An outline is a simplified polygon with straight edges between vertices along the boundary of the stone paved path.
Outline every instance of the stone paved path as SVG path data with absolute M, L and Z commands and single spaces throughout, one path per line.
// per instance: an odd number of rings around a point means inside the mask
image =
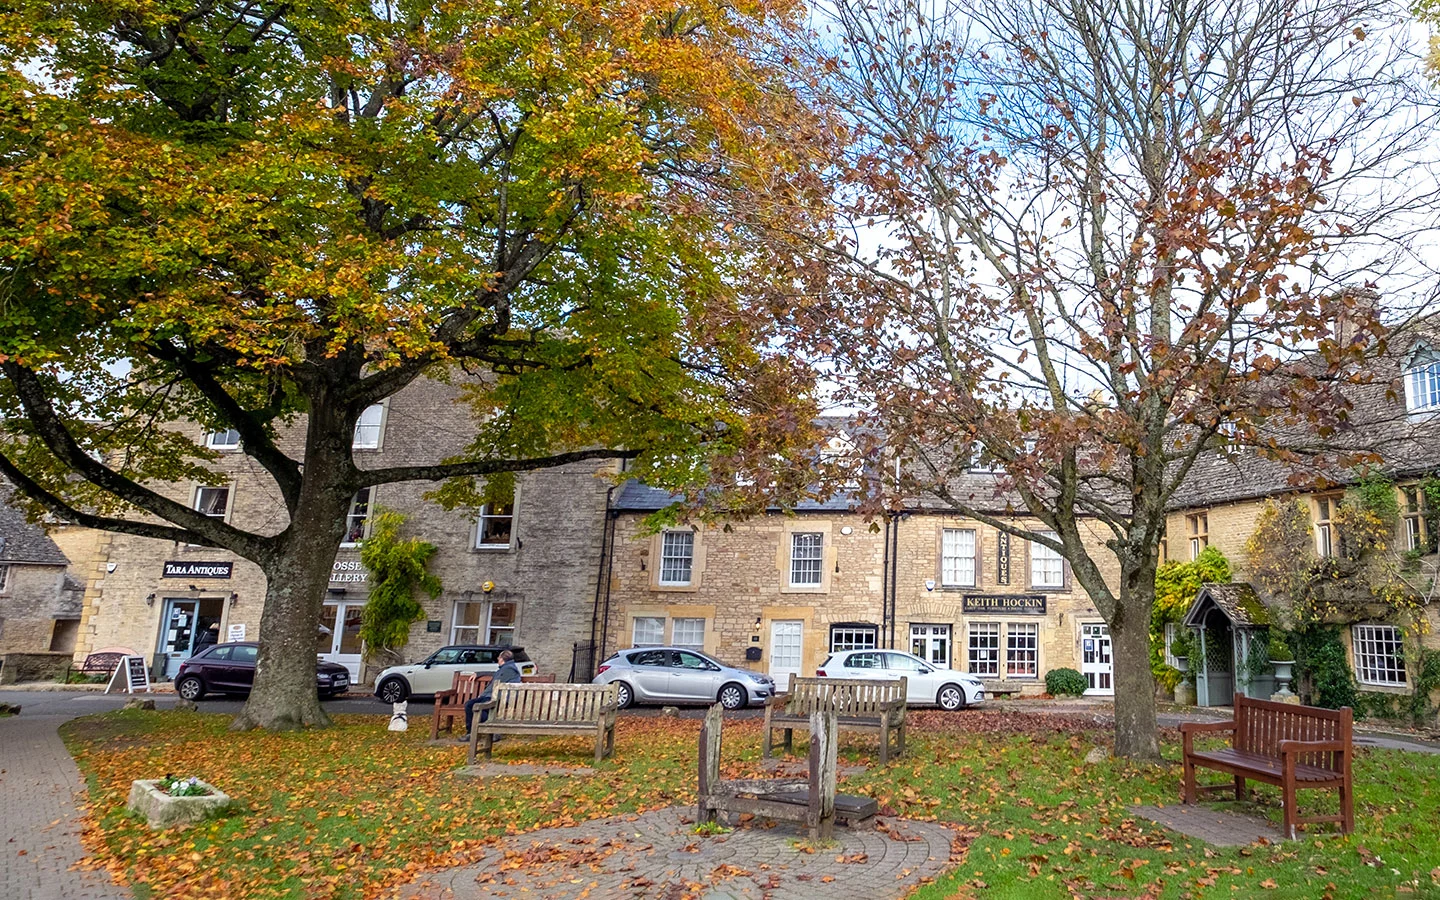
M 1201 805 L 1172 805 L 1163 807 L 1142 806 L 1131 809 L 1132 813 L 1158 823 L 1180 833 L 1216 846 L 1245 846 L 1263 839 L 1271 843 L 1279 843 L 1284 839 L 1280 831 L 1262 819 L 1240 813 L 1211 809 Z
M 107 900 L 132 896 L 128 888 L 115 885 L 104 872 L 71 871 L 71 866 L 85 855 L 79 839 L 81 817 L 76 805 L 76 796 L 84 791 L 84 782 L 56 730 L 70 715 L 35 716 L 23 714 L 0 719 L 0 898 L 7 900 Z
M 706 837 L 693 835 L 688 819 L 694 810 L 674 808 L 633 816 L 593 821 L 574 827 L 545 829 L 505 839 L 478 864 L 431 874 L 389 895 L 402 900 L 497 900 L 523 897 L 532 900 L 622 900 L 700 898 L 707 900 L 813 900 L 818 897 L 860 897 L 877 900 L 901 897 L 924 879 L 932 879 L 948 868 L 955 832 L 936 824 L 885 820 L 884 830 L 858 831 L 837 828 L 834 848 L 806 853 L 794 845 L 803 832 L 788 826 L 738 828 L 728 834 Z

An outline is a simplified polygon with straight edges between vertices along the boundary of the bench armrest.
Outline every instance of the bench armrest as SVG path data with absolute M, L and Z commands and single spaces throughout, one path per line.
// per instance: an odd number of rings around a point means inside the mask
M 477 705 L 474 709 L 478 711 L 494 709 L 499 702 L 495 698 Z
M 1277 744 L 1280 754 L 1285 755 L 1313 752 L 1331 752 L 1346 753 L 1350 751 L 1351 747 L 1349 743 L 1342 741 L 1317 741 L 1283 740 Z
M 445 689 L 447 690 L 438 691 L 433 695 L 435 704 L 439 704 L 443 701 L 457 695 L 457 691 L 453 689 Z
M 1180 728 L 1182 736 L 1183 754 L 1189 756 L 1193 751 L 1193 736 L 1198 733 L 1221 733 L 1228 732 L 1232 734 L 1236 731 L 1236 723 L 1233 719 L 1228 721 L 1208 723 L 1199 723 L 1193 722 L 1181 723 Z
M 783 707 L 788 700 L 789 695 L 784 693 L 776 693 L 766 700 L 766 705 L 773 707 Z

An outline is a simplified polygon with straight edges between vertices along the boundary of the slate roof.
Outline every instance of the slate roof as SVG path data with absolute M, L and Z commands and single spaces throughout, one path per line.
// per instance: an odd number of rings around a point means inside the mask
M 612 502 L 612 509 L 629 512 L 654 512 L 681 501 L 682 496 L 648 486 L 632 479 L 624 483 Z M 808 500 L 798 503 L 794 508 L 794 512 L 852 512 L 855 506 L 847 497 L 836 495 L 822 502 Z
M 10 504 L 14 490 L 10 485 L 0 482 L 0 564 L 24 564 L 66 566 L 70 562 L 41 526 L 27 521 L 25 512 Z

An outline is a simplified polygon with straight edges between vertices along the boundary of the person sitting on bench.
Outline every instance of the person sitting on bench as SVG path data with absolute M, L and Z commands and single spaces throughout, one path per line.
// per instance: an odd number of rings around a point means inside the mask
M 457 739 L 466 742 L 472 727 L 475 706 L 490 702 L 496 685 L 504 683 L 520 683 L 522 679 L 520 670 L 514 659 L 512 651 L 505 649 L 499 656 L 500 666 L 486 690 L 476 697 L 465 703 L 465 724 L 467 736 Z M 485 722 L 488 717 L 489 710 L 481 710 L 481 721 Z

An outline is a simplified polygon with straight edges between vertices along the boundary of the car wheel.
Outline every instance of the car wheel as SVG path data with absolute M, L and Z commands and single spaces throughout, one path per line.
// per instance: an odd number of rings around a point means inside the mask
M 748 693 L 744 687 L 736 683 L 728 683 L 719 690 L 718 700 L 726 710 L 734 710 L 743 708 L 748 705 Z
M 965 707 L 965 694 L 961 688 L 953 684 L 943 686 L 937 694 L 937 702 L 940 708 L 946 711 L 954 711 Z
M 617 689 L 617 704 L 620 709 L 626 709 L 631 707 L 634 702 L 634 697 L 632 688 L 624 681 L 615 682 Z
M 196 701 L 204 696 L 205 690 L 201 678 L 194 676 L 186 676 L 179 681 L 176 686 L 176 692 L 183 699 L 190 701 Z
M 384 681 L 379 687 L 376 692 L 379 699 L 386 703 L 397 703 L 405 701 L 408 697 L 410 692 L 408 685 L 402 678 L 393 677 Z

